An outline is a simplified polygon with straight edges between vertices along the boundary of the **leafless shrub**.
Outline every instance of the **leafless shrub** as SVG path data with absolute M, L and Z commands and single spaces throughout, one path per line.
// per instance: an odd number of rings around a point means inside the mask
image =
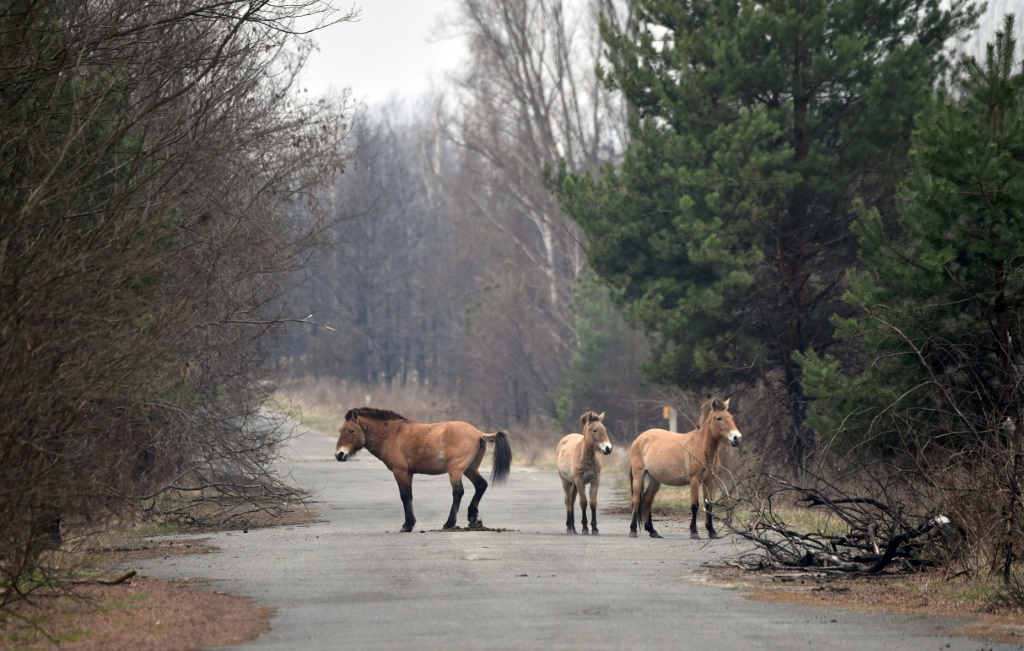
M 105 512 L 136 509 L 153 512 L 174 501 L 180 514 L 185 503 L 221 506 L 290 494 L 270 467 L 283 432 L 258 414 L 265 392 L 259 381 L 270 331 L 289 318 L 284 301 L 286 272 L 304 265 L 324 233 L 326 217 L 311 198 L 313 189 L 345 164 L 346 110 L 343 101 L 307 101 L 291 87 L 307 50 L 293 27 L 295 19 L 325 11 L 320 1 L 200 2 L 139 3 L 122 0 L 83 3 L 48 0 L 14 0 L 0 8 L 0 304 L 0 415 L 0 606 L 24 594 L 48 568 L 41 552 L 60 543 L 61 523 L 96 521 Z

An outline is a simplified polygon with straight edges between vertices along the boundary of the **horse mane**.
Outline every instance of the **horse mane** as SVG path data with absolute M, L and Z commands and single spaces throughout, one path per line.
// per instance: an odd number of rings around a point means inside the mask
M 722 400 L 718 398 L 708 395 L 706 400 L 702 402 L 700 408 L 701 414 L 698 422 L 697 429 L 701 429 L 710 415 L 712 411 L 718 411 L 727 410 Z
M 379 421 L 408 420 L 403 416 L 392 411 L 368 407 L 361 407 L 356 410 L 359 416 Z

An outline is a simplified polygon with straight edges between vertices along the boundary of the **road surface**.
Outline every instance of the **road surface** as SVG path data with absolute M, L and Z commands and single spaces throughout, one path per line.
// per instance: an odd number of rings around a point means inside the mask
M 384 466 L 364 450 L 344 464 L 333 460 L 334 437 L 306 430 L 291 446 L 292 479 L 314 491 L 322 523 L 213 534 L 210 542 L 221 549 L 220 553 L 169 557 L 132 564 L 142 574 L 165 579 L 210 578 L 210 588 L 250 596 L 276 609 L 270 632 L 240 648 L 312 651 L 343 649 L 696 649 L 727 651 L 734 649 L 967 650 L 1020 648 L 947 635 L 964 622 L 945 618 L 856 613 L 843 610 L 753 601 L 737 590 L 701 583 L 699 568 L 739 553 L 735 539 L 691 541 L 685 523 L 660 522 L 663 539 L 628 538 L 628 517 L 599 514 L 600 536 L 565 535 L 561 485 L 554 473 L 514 468 L 507 484 L 489 489 L 480 506 L 485 526 L 513 530 L 502 532 L 436 532 L 450 509 L 450 488 L 444 476 L 415 476 L 413 488 L 417 526 L 413 533 L 397 533 L 404 518 L 396 484 Z M 465 526 L 465 509 L 473 490 L 469 484 L 458 523 Z M 602 503 L 611 503 L 612 491 L 602 487 Z

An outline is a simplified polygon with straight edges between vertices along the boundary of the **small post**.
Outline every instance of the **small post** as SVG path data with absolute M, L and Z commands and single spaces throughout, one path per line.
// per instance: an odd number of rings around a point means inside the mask
M 669 420 L 668 430 L 672 432 L 678 432 L 678 413 L 672 406 L 663 406 L 663 418 Z

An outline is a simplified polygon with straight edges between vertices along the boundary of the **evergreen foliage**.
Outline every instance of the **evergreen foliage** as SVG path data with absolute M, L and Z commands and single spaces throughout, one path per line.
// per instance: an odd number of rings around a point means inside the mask
M 985 63 L 966 59 L 962 91 L 953 98 L 941 91 L 920 120 L 914 137 L 910 173 L 903 187 L 898 236 L 894 236 L 877 210 L 867 210 L 854 228 L 861 242 L 860 259 L 865 270 L 853 275 L 845 300 L 858 311 L 852 318 L 836 320 L 840 336 L 869 353 L 860 364 L 844 367 L 833 356 L 810 353 L 804 360 L 809 392 L 818 397 L 810 421 L 821 432 L 846 446 L 871 441 L 876 448 L 942 446 L 948 450 L 975 449 L 1020 428 L 1020 335 L 1024 306 L 1024 77 L 1014 60 L 1013 17 L 1007 17 L 1005 26 L 988 49 Z
M 657 404 L 654 392 L 644 385 L 638 369 L 639 362 L 647 349 L 640 333 L 628 327 L 615 307 L 607 287 L 591 274 L 586 274 L 575 287 L 570 306 L 574 336 L 572 354 L 563 382 L 555 394 L 557 417 L 563 431 L 578 431 L 580 414 L 594 410 L 608 412 L 606 423 L 612 438 L 624 439 L 626 434 L 647 428 L 652 404 Z
M 800 458 L 807 452 L 802 371 L 792 354 L 832 344 L 832 327 L 827 318 L 837 309 L 839 278 L 852 259 L 853 243 L 848 235 L 854 195 L 865 196 L 884 209 L 891 201 L 894 178 L 901 172 L 913 116 L 924 107 L 929 90 L 946 66 L 943 44 L 977 16 L 964 0 L 945 7 L 937 0 L 788 0 L 764 3 L 745 0 L 635 0 L 635 21 L 625 29 L 603 28 L 610 68 L 599 72 L 610 87 L 620 89 L 633 107 L 632 142 L 620 166 L 606 165 L 599 176 L 569 174 L 564 168 L 552 179 L 564 207 L 587 233 L 589 262 L 613 289 L 629 320 L 655 336 L 656 346 L 647 373 L 655 381 L 695 390 L 760 380 L 783 389 L 790 408 L 785 433 L 789 455 Z

